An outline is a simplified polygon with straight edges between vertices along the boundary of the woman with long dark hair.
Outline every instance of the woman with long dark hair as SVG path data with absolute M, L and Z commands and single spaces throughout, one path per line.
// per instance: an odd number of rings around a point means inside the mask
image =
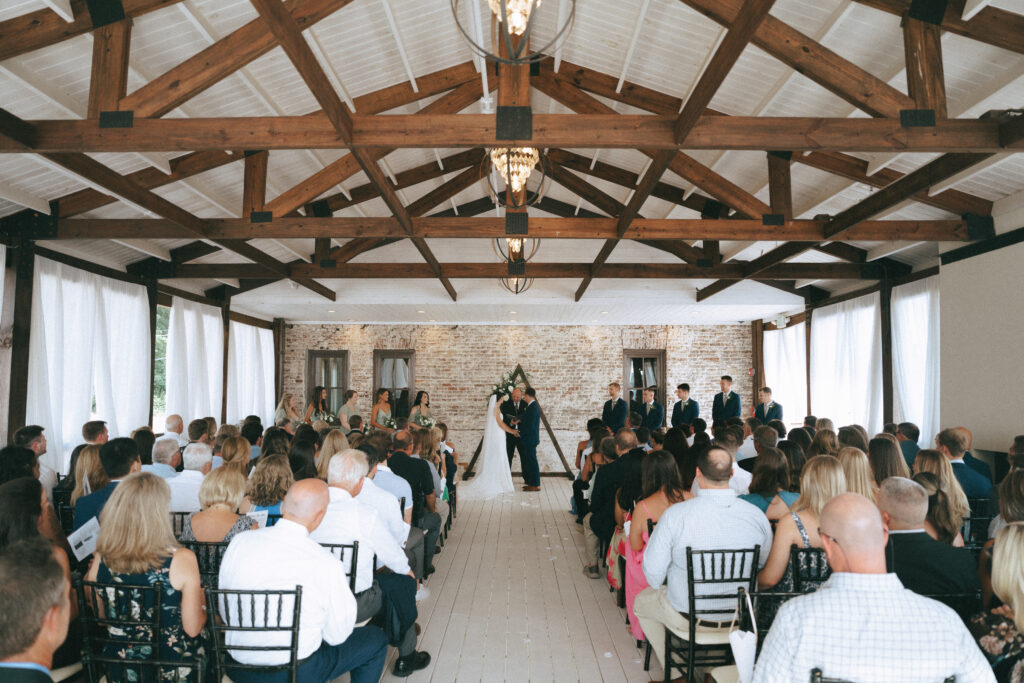
M 318 385 L 313 388 L 306 410 L 305 416 L 303 421 L 310 424 L 313 419 L 320 419 L 313 416 L 329 413 L 326 388 Z
M 422 426 L 432 426 L 430 423 L 432 417 L 430 406 L 430 398 L 428 392 L 422 390 L 417 392 L 414 403 L 409 415 L 409 422 Z

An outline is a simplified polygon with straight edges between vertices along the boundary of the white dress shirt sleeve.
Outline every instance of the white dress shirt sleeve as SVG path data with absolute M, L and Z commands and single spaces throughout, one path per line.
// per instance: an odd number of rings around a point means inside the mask
M 330 560 L 324 567 L 330 567 L 329 580 L 325 581 L 322 589 L 327 593 L 323 597 L 327 617 L 324 623 L 322 637 L 324 642 L 330 645 L 337 645 L 343 643 L 351 634 L 354 629 L 357 611 L 356 600 L 350 589 L 348 578 L 345 574 L 342 564 L 328 554 Z M 308 596 L 310 598 L 320 600 L 321 596 Z M 306 595 L 304 595 L 303 608 L 305 608 Z
M 644 552 L 642 568 L 649 586 L 657 589 L 665 582 L 669 565 L 671 561 L 671 547 L 672 529 L 666 522 L 672 523 L 676 516 L 666 512 L 655 527 L 653 534 L 650 538 Z
M 408 574 L 411 570 L 407 555 L 381 522 L 378 515 L 374 515 L 369 526 L 369 537 L 373 539 L 373 543 L 378 559 L 387 567 L 397 574 Z

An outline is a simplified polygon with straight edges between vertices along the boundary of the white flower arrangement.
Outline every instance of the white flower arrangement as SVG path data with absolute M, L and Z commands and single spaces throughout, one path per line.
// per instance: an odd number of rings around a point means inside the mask
M 328 411 L 317 411 L 312 414 L 311 419 L 313 421 L 321 420 L 330 424 L 338 422 L 336 416 L 332 413 Z
M 419 413 L 412 419 L 413 423 L 421 427 L 428 429 L 435 427 L 438 421 L 431 416 Z
M 378 418 L 378 423 L 390 429 L 396 429 L 396 423 L 393 417 L 389 414 Z
M 491 395 L 503 396 L 510 395 L 517 385 L 515 378 L 515 371 L 511 371 L 500 378 L 492 387 Z M 530 378 L 528 374 L 524 373 L 527 379 Z

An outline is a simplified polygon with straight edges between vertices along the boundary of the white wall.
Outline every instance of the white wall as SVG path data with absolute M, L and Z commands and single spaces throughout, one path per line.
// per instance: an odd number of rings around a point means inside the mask
M 1024 290 L 1024 244 L 1018 244 L 942 267 L 940 272 L 941 310 L 941 420 L 943 426 L 965 426 L 973 431 L 975 448 L 1006 451 L 1015 434 L 1024 433 Z

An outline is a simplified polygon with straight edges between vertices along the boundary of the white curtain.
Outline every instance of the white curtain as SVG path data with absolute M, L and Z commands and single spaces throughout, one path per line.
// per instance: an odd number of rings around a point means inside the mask
M 248 415 L 252 414 L 260 416 L 264 424 L 271 424 L 275 408 L 274 383 L 274 348 L 272 331 L 236 322 L 231 322 L 229 332 L 229 354 L 227 419 L 228 423 L 239 423 Z
M 940 407 L 940 336 L 939 277 L 933 277 L 893 288 L 891 301 L 892 313 L 893 376 L 894 394 L 894 416 L 897 422 L 910 421 L 920 428 L 920 446 L 927 447 L 933 443 L 933 437 L 939 431 Z
M 879 293 L 871 294 L 813 311 L 811 326 L 811 368 L 810 377 L 813 415 L 832 419 L 837 427 L 852 424 L 864 425 L 870 434 L 881 432 L 883 420 Z
M 81 426 L 90 419 L 107 420 L 110 437 L 128 436 L 132 429 L 147 424 L 151 389 L 149 368 L 150 346 L 148 299 L 145 288 L 96 275 L 37 256 L 35 266 L 26 420 L 28 424 L 40 424 L 47 430 L 48 452 L 43 459 L 49 467 L 64 473 L 72 449 L 81 442 Z M 92 411 L 94 396 L 96 400 L 96 413 Z
M 803 322 L 775 331 L 765 331 L 763 337 L 764 368 L 766 385 L 773 390 L 772 399 L 783 406 L 783 417 L 788 424 L 801 424 L 807 408 L 806 326 Z
M 181 415 L 186 424 L 191 420 L 209 416 L 220 418 L 223 392 L 223 323 L 220 309 L 173 296 L 169 324 L 166 357 L 166 413 Z

